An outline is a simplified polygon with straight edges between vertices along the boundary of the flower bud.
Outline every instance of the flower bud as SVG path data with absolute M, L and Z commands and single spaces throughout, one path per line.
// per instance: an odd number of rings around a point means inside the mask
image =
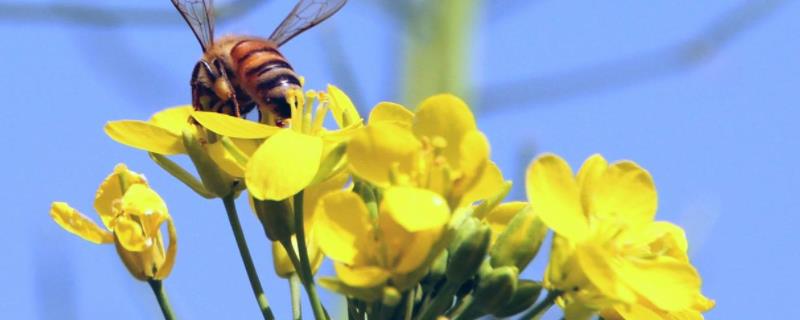
M 402 299 L 402 295 L 396 288 L 389 286 L 383 288 L 383 293 L 382 302 L 384 306 L 394 307 L 399 304 Z
M 251 204 L 264 229 L 267 236 L 271 241 L 288 242 L 294 233 L 294 216 L 291 198 L 279 201 L 265 200 L 259 200 L 251 197 Z
M 235 183 L 235 179 L 219 167 L 210 156 L 206 145 L 201 141 L 200 132 L 197 127 L 191 126 L 184 129 L 182 133 L 183 143 L 185 148 L 197 171 L 206 190 L 207 190 L 219 197 L 225 197 L 232 193 Z
M 450 248 L 450 255 L 447 270 L 448 281 L 455 283 L 461 283 L 465 281 L 476 273 L 485 259 L 491 237 L 491 232 L 488 225 L 480 223 L 477 219 L 471 218 L 463 222 L 459 228 Z
M 502 308 L 498 309 L 492 313 L 494 316 L 501 317 L 509 317 L 525 310 L 532 306 L 537 301 L 542 289 L 541 283 L 529 280 L 519 280 L 515 291 L 511 298 Z
M 426 283 L 430 283 L 434 284 L 440 281 L 446 274 L 447 269 L 448 253 L 445 249 L 433 262 L 430 269 L 429 273 L 426 279 Z
M 485 313 L 493 313 L 503 308 L 513 296 L 517 288 L 517 284 L 518 270 L 514 267 L 507 266 L 494 269 L 487 277 L 480 278 L 476 288 L 473 294 L 475 307 Z
M 547 232 L 547 227 L 533 211 L 530 207 L 525 207 L 513 217 L 504 231 L 498 236 L 496 241 L 490 250 L 490 260 L 493 267 L 510 266 L 523 270 L 536 255 Z

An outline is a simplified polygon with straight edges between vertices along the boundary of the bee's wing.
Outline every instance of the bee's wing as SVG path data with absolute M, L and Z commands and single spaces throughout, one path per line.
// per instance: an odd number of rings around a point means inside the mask
M 214 40 L 214 28 L 215 22 L 213 0 L 171 0 L 174 5 L 188 24 L 192 30 L 200 44 L 204 52 L 210 48 Z
M 325 20 L 335 13 L 344 6 L 347 0 L 300 0 L 290 13 L 268 38 L 280 46 L 304 31 L 309 29 Z

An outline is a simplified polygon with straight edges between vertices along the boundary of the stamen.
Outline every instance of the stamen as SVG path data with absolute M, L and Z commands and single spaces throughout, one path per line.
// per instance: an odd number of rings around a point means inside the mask
M 312 109 L 316 96 L 316 92 L 310 89 L 306 94 L 306 100 L 303 106 L 303 123 L 302 132 L 306 133 L 310 132 L 313 125 L 312 120 Z
M 326 115 L 329 110 L 329 105 L 328 101 L 324 100 L 320 100 L 320 102 L 315 112 L 313 123 L 311 127 L 310 133 L 313 135 L 318 135 L 322 129 L 323 123 Z

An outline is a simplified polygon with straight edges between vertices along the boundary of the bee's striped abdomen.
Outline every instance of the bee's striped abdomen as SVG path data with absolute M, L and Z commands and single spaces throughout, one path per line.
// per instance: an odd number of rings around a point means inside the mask
M 231 48 L 230 56 L 235 66 L 237 77 L 244 89 L 262 105 L 269 108 L 280 118 L 288 118 L 290 114 L 285 101 L 285 91 L 290 88 L 299 88 L 301 85 L 298 77 L 291 66 L 272 42 L 258 39 L 247 39 L 239 42 Z

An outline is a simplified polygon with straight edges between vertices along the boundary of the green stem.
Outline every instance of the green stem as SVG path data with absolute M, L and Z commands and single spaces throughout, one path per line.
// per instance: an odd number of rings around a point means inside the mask
M 477 318 L 474 314 L 480 310 L 476 310 L 476 306 L 474 303 L 474 298 L 471 294 L 466 296 L 459 301 L 458 302 L 449 316 L 449 318 L 454 319 L 470 319 Z
M 302 310 L 300 292 L 300 288 L 301 284 L 299 276 L 296 273 L 291 275 L 289 279 L 291 297 L 293 320 L 302 320 Z
M 244 236 L 238 216 L 234 200 L 234 196 L 231 194 L 223 197 L 223 200 L 230 224 L 236 240 L 238 248 L 250 282 L 252 289 L 265 320 L 273 320 L 274 316 L 264 293 Z
M 415 289 L 411 289 L 407 291 L 406 297 L 404 315 L 404 320 L 411 320 L 413 316 L 415 295 L 417 290 L 416 287 Z
M 555 301 L 563 292 L 556 290 L 552 290 L 554 291 L 549 291 L 546 297 L 536 305 L 528 312 L 518 319 L 532 320 L 536 320 L 540 319 L 549 308 L 553 305 Z
M 154 293 L 156 297 L 163 314 L 165 320 L 172 320 L 177 319 L 172 309 L 165 291 L 161 280 L 147 280 Z
M 431 320 L 436 319 L 436 317 L 443 314 L 443 312 L 450 308 L 454 295 L 457 291 L 460 285 L 450 281 L 446 281 L 444 285 L 437 295 L 433 298 L 429 304 L 424 306 L 419 317 L 420 320 Z
M 305 288 L 314 313 L 315 319 L 322 320 L 328 319 L 319 297 L 314 282 L 313 276 L 309 260 L 305 237 L 303 198 L 303 190 L 293 197 L 296 234 L 299 253 L 300 270 L 297 270 L 301 276 L 301 280 Z

